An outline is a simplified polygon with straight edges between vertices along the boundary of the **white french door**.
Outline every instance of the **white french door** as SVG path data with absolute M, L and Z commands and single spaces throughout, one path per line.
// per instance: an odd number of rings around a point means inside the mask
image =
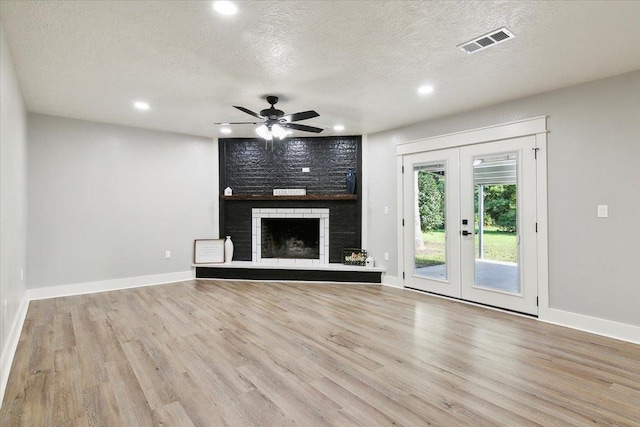
M 460 210 L 459 183 L 459 148 L 404 155 L 404 184 L 404 242 L 405 264 L 405 286 L 457 298 L 461 298 L 461 275 L 459 226 Z M 439 218 L 424 218 L 420 211 L 423 204 L 430 203 L 438 212 Z M 431 221 L 430 226 L 437 229 L 432 233 L 435 237 L 425 243 L 422 230 L 429 228 L 422 224 L 425 220 Z M 420 194 L 420 185 L 434 189 L 432 194 Z
M 499 141 L 413 154 L 403 156 L 404 173 L 403 178 L 404 255 L 405 286 L 452 297 L 531 314 L 537 314 L 537 273 L 535 136 L 528 136 Z

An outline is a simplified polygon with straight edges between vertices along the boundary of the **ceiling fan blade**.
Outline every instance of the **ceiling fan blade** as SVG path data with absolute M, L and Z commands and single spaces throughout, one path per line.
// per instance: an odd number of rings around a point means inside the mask
M 312 118 L 319 117 L 319 115 L 316 111 L 310 110 L 308 111 L 300 112 L 284 116 L 283 119 L 287 121 L 288 122 L 292 122 L 309 119 Z
M 234 108 L 235 108 L 246 113 L 255 117 L 258 118 L 262 119 L 263 117 L 256 113 L 246 108 L 239 106 L 234 106 Z
M 218 122 L 216 123 L 212 123 L 215 125 L 227 125 L 244 124 L 258 124 L 263 122 Z
M 281 125 L 282 127 L 296 130 L 308 132 L 319 133 L 323 131 L 323 129 L 321 128 L 310 126 L 300 124 L 292 123 L 285 123 Z

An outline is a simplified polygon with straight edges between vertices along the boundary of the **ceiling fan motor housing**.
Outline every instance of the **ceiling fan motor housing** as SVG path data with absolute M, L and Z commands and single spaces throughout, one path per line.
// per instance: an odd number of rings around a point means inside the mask
M 272 108 L 265 109 L 260 111 L 260 115 L 270 120 L 277 120 L 284 115 L 284 112 L 281 110 L 270 107 Z
M 284 111 L 274 108 L 274 106 L 278 101 L 278 97 L 274 96 L 267 96 L 266 99 L 271 106 L 270 108 L 259 111 L 261 116 L 267 119 L 267 125 L 270 129 L 272 125 L 278 123 L 278 119 L 284 116 Z

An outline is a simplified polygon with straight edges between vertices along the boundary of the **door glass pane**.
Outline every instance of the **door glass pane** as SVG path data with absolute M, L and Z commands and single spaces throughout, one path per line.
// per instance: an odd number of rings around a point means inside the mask
M 414 274 L 426 278 L 447 280 L 446 247 L 446 235 L 445 220 L 446 216 L 445 195 L 445 164 L 440 163 L 418 166 L 414 166 L 414 217 L 415 267 Z
M 520 293 L 518 264 L 517 199 L 517 156 L 511 153 L 507 154 L 475 157 L 473 162 L 474 174 L 475 220 L 475 286 L 513 293 Z

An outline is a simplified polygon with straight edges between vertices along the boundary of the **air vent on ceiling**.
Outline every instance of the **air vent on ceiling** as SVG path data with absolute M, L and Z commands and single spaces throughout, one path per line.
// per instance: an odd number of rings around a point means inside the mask
M 516 36 L 504 27 L 497 30 L 495 30 L 489 33 L 476 38 L 470 41 L 457 46 L 459 48 L 466 53 L 470 54 L 513 38 Z

